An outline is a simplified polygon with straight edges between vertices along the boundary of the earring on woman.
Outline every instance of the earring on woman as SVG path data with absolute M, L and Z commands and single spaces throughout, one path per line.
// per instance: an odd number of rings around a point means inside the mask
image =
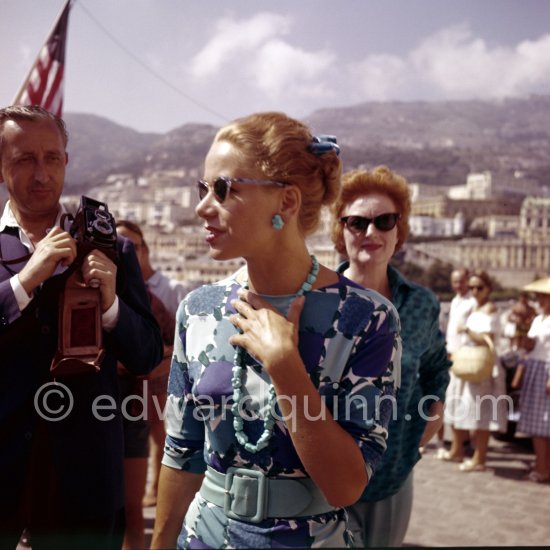
M 284 227 L 285 223 L 283 219 L 280 214 L 275 214 L 272 218 L 271 222 L 274 229 L 276 230 L 280 230 Z

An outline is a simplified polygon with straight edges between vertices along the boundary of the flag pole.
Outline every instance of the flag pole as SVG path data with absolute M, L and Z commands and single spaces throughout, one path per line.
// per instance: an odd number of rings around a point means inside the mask
M 17 104 L 27 88 L 33 71 L 35 67 L 39 60 L 44 44 L 46 44 L 59 23 L 59 22 L 67 7 L 70 9 L 73 6 L 71 5 L 75 0 L 66 0 L 65 4 L 62 7 L 46 37 L 39 49 L 38 53 L 21 87 L 12 102 L 12 106 Z

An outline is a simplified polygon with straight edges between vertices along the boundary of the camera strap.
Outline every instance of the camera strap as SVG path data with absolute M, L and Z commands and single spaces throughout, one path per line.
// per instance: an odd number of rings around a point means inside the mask
M 12 259 L 4 259 L 2 255 L 2 235 L 18 238 L 19 232 L 18 228 L 9 226 L 4 229 L 4 230 L 0 235 L 0 264 L 4 266 L 11 275 L 16 274 L 10 269 L 6 266 L 17 264 L 27 261 L 31 257 L 32 253 L 27 253 L 26 255 Z
M 71 222 L 75 221 L 74 220 L 74 216 L 71 213 L 67 212 L 65 212 L 61 214 L 60 221 L 60 227 L 63 229 L 65 229 L 65 222 L 67 219 Z
M 2 256 L 1 243 L 0 239 L 0 264 L 6 267 L 11 274 L 16 274 L 12 270 L 7 268 L 7 266 L 16 264 L 28 261 L 33 253 L 31 252 L 23 256 L 13 259 L 6 260 Z M 74 216 L 69 213 L 62 213 L 60 220 L 60 227 L 64 229 L 65 222 L 68 218 L 71 223 L 74 219 Z M 8 227 L 7 230 L 12 229 L 18 231 L 20 230 L 16 227 Z
M 21 263 L 28 260 L 32 255 L 32 253 L 29 253 L 24 256 L 17 258 L 9 260 L 4 260 L 0 255 L 0 264 L 6 266 Z

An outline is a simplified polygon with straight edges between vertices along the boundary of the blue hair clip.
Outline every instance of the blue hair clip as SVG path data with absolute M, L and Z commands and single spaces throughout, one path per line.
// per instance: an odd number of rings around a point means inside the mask
M 337 144 L 337 140 L 336 136 L 332 135 L 327 135 L 324 134 L 316 136 L 312 137 L 312 142 L 309 147 L 309 150 L 316 155 L 320 156 L 328 152 L 334 151 L 338 157 L 340 154 L 340 148 Z

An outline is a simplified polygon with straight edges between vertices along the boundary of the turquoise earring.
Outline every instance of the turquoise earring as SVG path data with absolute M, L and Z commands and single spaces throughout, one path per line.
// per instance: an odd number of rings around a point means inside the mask
M 280 214 L 275 214 L 272 219 L 271 221 L 273 228 L 277 230 L 281 230 L 284 227 L 285 223 L 283 219 Z

